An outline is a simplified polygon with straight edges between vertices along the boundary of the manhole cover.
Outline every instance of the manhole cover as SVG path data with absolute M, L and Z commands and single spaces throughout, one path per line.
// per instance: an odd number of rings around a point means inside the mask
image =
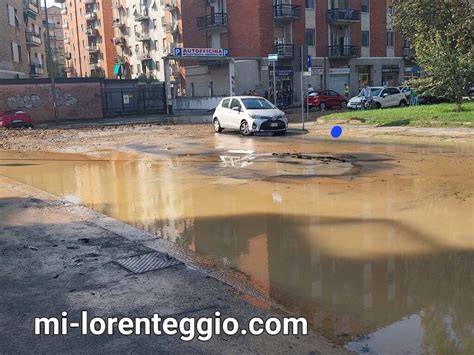
M 166 268 L 182 264 L 183 263 L 174 258 L 162 253 L 156 252 L 148 253 L 131 257 L 118 259 L 116 262 L 121 266 L 130 271 L 136 274 L 139 274 L 147 272 Z

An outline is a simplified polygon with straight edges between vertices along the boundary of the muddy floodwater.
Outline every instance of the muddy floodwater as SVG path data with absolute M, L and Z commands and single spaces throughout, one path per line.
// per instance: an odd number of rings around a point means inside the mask
M 306 317 L 314 328 L 333 341 L 359 353 L 408 353 L 473 354 L 474 348 L 474 147 L 469 145 L 448 145 L 335 142 L 290 137 L 282 144 L 266 138 L 244 138 L 223 135 L 186 143 L 172 149 L 140 144 L 129 146 L 130 153 L 107 153 L 99 158 L 77 155 L 38 153 L 0 153 L 0 174 L 45 190 L 156 234 L 198 254 L 211 257 L 219 264 L 233 268 L 245 274 L 253 285 L 292 313 Z

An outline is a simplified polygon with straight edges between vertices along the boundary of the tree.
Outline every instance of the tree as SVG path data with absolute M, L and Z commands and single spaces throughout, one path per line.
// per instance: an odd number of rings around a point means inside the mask
M 405 38 L 409 40 L 415 51 L 415 60 L 431 77 L 433 84 L 433 93 L 438 95 L 451 97 L 455 99 L 457 112 L 461 111 L 462 98 L 468 91 L 470 84 L 474 82 L 474 52 L 473 48 L 474 36 L 474 0 L 395 0 L 394 5 L 394 26 Z

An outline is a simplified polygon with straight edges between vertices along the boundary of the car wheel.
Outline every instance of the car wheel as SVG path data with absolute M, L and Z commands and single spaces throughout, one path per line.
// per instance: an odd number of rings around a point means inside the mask
M 325 103 L 323 101 L 319 106 L 320 110 L 322 111 L 326 110 L 327 107 Z
M 474 91 L 469 92 L 469 96 L 468 94 L 470 100 L 474 100 Z
M 215 117 L 213 125 L 214 127 L 214 131 L 217 133 L 219 133 L 223 131 L 223 129 L 220 124 L 220 122 L 217 117 L 216 119 Z
M 341 104 L 341 109 L 346 109 L 347 107 L 347 102 L 343 101 Z
M 378 109 L 382 109 L 382 107 L 381 103 L 377 102 L 375 104 L 375 108 Z
M 243 136 L 247 136 L 251 135 L 250 127 L 249 126 L 248 122 L 244 120 L 244 121 L 241 122 L 240 128 L 240 132 Z
M 407 106 L 407 102 L 403 100 L 402 100 L 399 105 L 401 107 L 406 107 Z

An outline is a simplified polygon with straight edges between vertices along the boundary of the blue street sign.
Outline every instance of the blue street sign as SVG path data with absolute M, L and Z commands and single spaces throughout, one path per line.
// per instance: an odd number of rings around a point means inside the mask
M 312 56 L 310 55 L 308 55 L 307 62 L 307 70 L 310 71 L 312 67 Z
M 230 55 L 230 53 L 229 49 L 223 49 L 223 53 L 224 57 L 226 57 Z
M 174 53 L 172 54 L 176 57 L 178 57 L 182 56 L 182 48 L 174 48 Z
M 268 61 L 278 61 L 278 54 L 269 54 L 268 57 Z

